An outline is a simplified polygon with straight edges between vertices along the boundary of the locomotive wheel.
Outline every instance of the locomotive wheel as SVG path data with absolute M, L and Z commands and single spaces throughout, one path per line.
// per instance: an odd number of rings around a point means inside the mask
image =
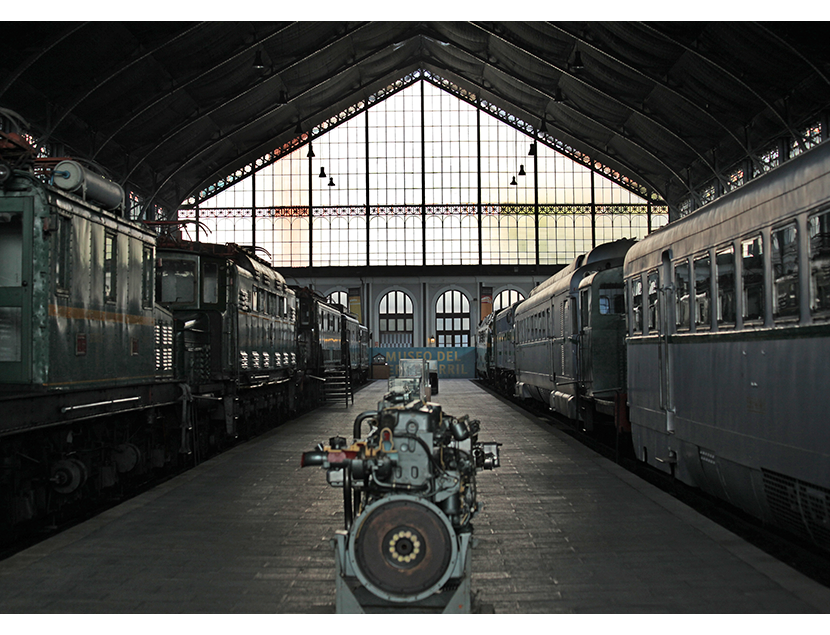
M 53 489 L 58 493 L 63 494 L 69 494 L 73 492 L 86 482 L 88 474 L 85 464 L 79 460 L 74 458 L 64 458 L 53 464 L 51 468 L 51 480 Z
M 445 515 L 429 502 L 402 496 L 389 496 L 370 505 L 352 526 L 350 554 L 357 576 L 367 589 L 382 599 L 403 602 L 417 601 L 437 591 L 448 579 L 457 555 L 457 547 L 454 530 Z

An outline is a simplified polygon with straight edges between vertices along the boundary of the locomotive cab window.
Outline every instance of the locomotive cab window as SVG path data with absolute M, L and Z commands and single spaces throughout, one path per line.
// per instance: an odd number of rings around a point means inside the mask
M 218 304 L 220 296 L 219 291 L 219 267 L 218 263 L 212 262 L 204 262 L 202 266 L 202 302 L 205 304 Z
M 776 320 L 799 317 L 799 286 L 797 229 L 795 222 L 772 231 L 771 251 L 773 282 L 773 316 Z
M 23 229 L 22 214 L 14 213 L 1 213 L 0 218 L 0 287 L 21 287 L 23 279 Z
M 104 298 L 105 302 L 116 302 L 116 297 L 117 258 L 117 247 L 116 234 L 109 232 L 105 232 L 104 255 Z
M 765 309 L 765 273 L 762 236 L 759 236 L 742 241 L 741 248 L 742 271 L 741 278 L 742 316 L 745 322 L 763 321 Z
M 71 245 L 72 218 L 59 214 L 57 217 L 57 230 L 55 238 L 55 284 L 56 292 L 63 294 L 68 294 L 70 287 Z
M 810 310 L 812 315 L 830 315 L 830 211 L 826 211 L 810 218 L 808 222 L 810 273 Z
M 194 304 L 196 300 L 197 264 L 195 259 L 186 257 L 178 258 L 165 257 L 159 259 L 156 275 L 157 301 L 163 304 Z
M 154 258 L 153 247 L 148 245 L 144 245 L 142 251 L 142 306 L 145 308 L 152 308 L 154 295 Z

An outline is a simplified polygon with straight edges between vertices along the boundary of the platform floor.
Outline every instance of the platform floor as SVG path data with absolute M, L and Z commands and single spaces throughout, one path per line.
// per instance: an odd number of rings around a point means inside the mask
M 485 507 L 474 522 L 478 546 L 473 550 L 473 586 L 479 608 L 497 613 L 814 613 L 830 611 L 830 589 L 820 586 L 534 417 L 492 396 L 468 380 L 442 380 L 436 400 L 448 413 L 481 419 L 480 439 L 501 441 L 501 468 L 478 476 L 479 499 Z M 350 438 L 355 415 L 375 408 L 387 382 L 376 381 L 359 392 L 353 406 L 329 405 L 207 462 L 161 486 L 0 563 L 0 613 L 333 613 L 335 608 L 334 561 L 329 539 L 342 525 L 342 491 L 327 486 L 322 468 L 299 468 L 300 454 L 336 434 Z

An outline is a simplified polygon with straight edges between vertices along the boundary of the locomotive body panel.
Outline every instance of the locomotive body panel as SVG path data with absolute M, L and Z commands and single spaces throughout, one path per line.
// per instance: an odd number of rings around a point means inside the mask
M 10 277 L 20 278 L 15 286 L 5 286 L 0 294 L 6 315 L 16 315 L 17 327 L 12 329 L 7 318 L 3 322 L 5 346 L 0 363 L 0 380 L 12 390 L 79 390 L 96 386 L 152 382 L 156 376 L 155 319 L 151 293 L 145 287 L 147 267 L 152 265 L 154 237 L 138 225 L 111 215 L 33 181 L 18 179 L 0 201 L 0 213 L 10 219 L 5 224 L 2 263 L 15 263 Z

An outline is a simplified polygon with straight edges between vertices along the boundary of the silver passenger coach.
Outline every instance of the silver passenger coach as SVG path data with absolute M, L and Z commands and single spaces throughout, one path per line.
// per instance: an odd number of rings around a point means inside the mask
M 830 144 L 822 144 L 692 214 L 649 235 L 630 249 L 623 264 L 628 314 L 628 392 L 634 449 L 638 458 L 730 502 L 759 517 L 804 534 L 820 544 L 830 545 Z

